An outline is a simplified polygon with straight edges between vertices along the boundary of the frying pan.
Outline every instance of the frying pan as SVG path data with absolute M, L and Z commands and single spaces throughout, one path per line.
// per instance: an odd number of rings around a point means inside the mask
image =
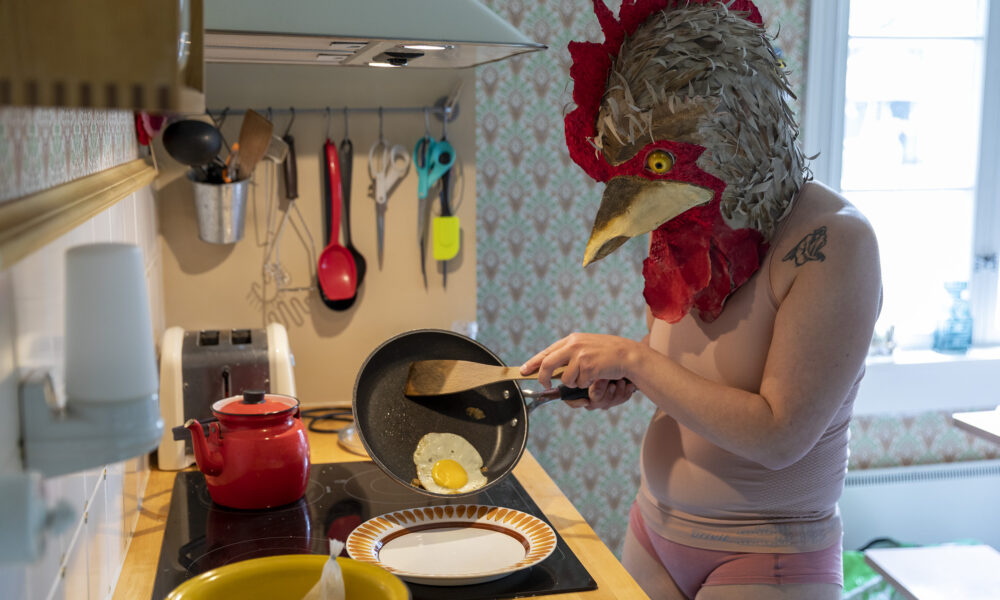
M 388 475 L 399 483 L 425 495 L 441 498 L 461 498 L 477 494 L 495 485 L 515 467 L 525 450 L 528 431 L 528 413 L 553 399 L 587 398 L 587 390 L 561 387 L 558 395 L 533 393 L 522 389 L 510 380 L 452 394 L 411 398 L 403 394 L 411 362 L 416 360 L 439 359 L 458 359 L 503 366 L 503 362 L 485 346 L 463 335 L 446 330 L 422 329 L 399 334 L 383 343 L 370 354 L 359 371 L 354 388 L 353 408 L 357 432 L 370 457 Z M 461 436 L 471 443 L 483 459 L 487 484 L 477 490 L 463 494 L 438 494 L 410 484 L 416 476 L 413 453 L 420 438 L 430 432 L 453 433 Z M 525 396 L 539 398 L 529 405 L 525 403 Z

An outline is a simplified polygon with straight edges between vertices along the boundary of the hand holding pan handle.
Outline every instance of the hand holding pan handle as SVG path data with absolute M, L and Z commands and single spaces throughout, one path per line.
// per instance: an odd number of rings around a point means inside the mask
M 538 391 L 522 388 L 521 391 L 526 399 L 532 399 L 534 400 L 525 404 L 529 415 L 537 408 L 555 400 L 589 399 L 588 388 L 572 388 L 561 385 L 554 389 Z
M 535 400 L 526 404 L 528 415 L 537 408 L 554 400 L 562 400 L 589 399 L 589 393 L 588 388 L 572 388 L 561 385 L 556 388 L 548 390 L 538 391 L 522 388 L 521 391 L 526 398 Z M 626 377 L 624 383 L 631 383 Z

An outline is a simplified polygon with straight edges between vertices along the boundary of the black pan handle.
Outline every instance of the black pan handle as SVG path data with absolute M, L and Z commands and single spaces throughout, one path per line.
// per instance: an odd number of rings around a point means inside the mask
M 556 400 L 564 400 L 585 399 L 589 398 L 589 393 L 587 388 L 572 388 L 560 385 L 554 390 L 537 391 L 526 389 L 521 390 L 523 396 L 528 399 L 535 399 L 527 404 L 527 412 L 529 414 L 539 407 Z
M 584 399 L 589 399 L 589 392 L 588 388 L 571 388 L 566 386 L 560 385 L 557 389 L 559 393 L 559 399 L 565 400 Z
M 589 399 L 589 392 L 588 388 L 573 388 L 561 385 L 554 390 L 548 390 L 540 392 L 526 389 L 522 389 L 522 394 L 527 398 L 534 398 L 535 400 L 527 404 L 527 411 L 529 414 L 537 408 L 555 400 L 566 400 Z M 629 379 L 624 379 L 625 383 L 630 383 Z

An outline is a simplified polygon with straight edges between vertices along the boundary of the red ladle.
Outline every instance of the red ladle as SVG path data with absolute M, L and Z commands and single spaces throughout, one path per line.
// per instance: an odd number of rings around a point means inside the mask
M 329 300 L 342 300 L 351 298 L 355 295 L 357 282 L 356 264 L 353 256 L 347 248 L 339 244 L 340 218 L 342 199 L 342 191 L 340 183 L 340 169 L 338 155 L 336 146 L 328 140 L 324 146 L 326 162 L 329 178 L 331 229 L 330 241 L 318 258 L 317 277 L 323 293 Z

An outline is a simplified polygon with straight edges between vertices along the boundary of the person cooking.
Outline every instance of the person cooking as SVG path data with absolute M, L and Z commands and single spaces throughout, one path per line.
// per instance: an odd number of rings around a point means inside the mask
M 575 109 L 566 116 L 566 136 L 572 158 L 592 177 L 607 184 L 585 252 L 584 266 L 611 253 L 629 239 L 650 232 L 649 253 L 642 266 L 649 333 L 642 341 L 591 333 L 572 333 L 530 358 L 520 369 L 549 387 L 554 368 L 566 367 L 560 378 L 565 386 L 589 388 L 590 398 L 569 403 L 600 410 L 624 403 L 637 389 L 657 406 L 640 449 L 641 484 L 632 510 L 623 553 L 625 566 L 652 598 L 837 600 L 842 588 L 842 527 L 837 507 L 847 467 L 849 421 L 882 298 L 878 243 L 869 222 L 844 197 L 812 179 L 797 141 L 798 129 L 785 98 L 790 92 L 783 66 L 765 31 L 759 11 L 749 0 L 717 1 L 624 0 L 617 20 L 601 0 L 595 0 L 595 10 L 606 39 L 603 43 L 570 43 Z

